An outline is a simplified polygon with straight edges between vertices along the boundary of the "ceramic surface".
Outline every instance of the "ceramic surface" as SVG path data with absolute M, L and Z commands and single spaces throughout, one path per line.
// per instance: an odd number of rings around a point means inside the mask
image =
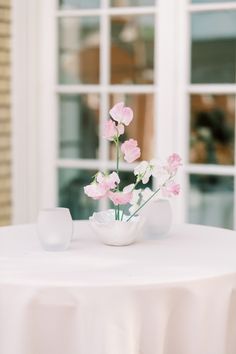
M 112 210 L 104 211 L 95 213 L 89 218 L 91 226 L 94 232 L 98 235 L 100 239 L 104 244 L 116 246 L 125 246 L 131 244 L 141 237 L 143 229 L 144 223 L 144 217 L 140 216 L 134 217 L 130 221 L 126 221 L 129 216 L 124 216 L 123 221 L 119 221 L 115 220 L 114 213 L 113 209 Z

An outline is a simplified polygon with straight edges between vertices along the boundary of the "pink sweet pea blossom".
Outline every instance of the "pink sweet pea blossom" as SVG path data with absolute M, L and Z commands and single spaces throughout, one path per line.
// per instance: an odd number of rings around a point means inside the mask
M 161 187 L 162 195 L 165 197 L 170 197 L 179 195 L 180 191 L 180 185 L 176 183 L 172 180 L 173 181 L 170 181 L 163 186 Z
M 133 139 L 130 139 L 126 141 L 121 145 L 121 150 L 124 154 L 124 158 L 128 163 L 132 163 L 133 162 L 140 157 L 141 154 L 140 149 L 138 146 L 137 141 Z
M 111 141 L 115 139 L 114 138 L 118 137 L 123 134 L 124 134 L 124 126 L 121 124 L 116 125 L 115 122 L 110 119 L 109 120 L 105 122 L 104 126 L 103 137 Z
M 127 126 L 129 125 L 133 118 L 133 112 L 131 108 L 129 107 L 125 107 L 123 102 L 121 102 L 116 104 L 115 104 L 109 112 L 110 116 L 116 121 L 120 124 L 123 124 Z
M 121 183 L 120 182 L 119 176 L 116 172 L 112 172 L 110 175 L 106 175 L 100 172 L 99 171 L 93 183 L 84 187 L 84 192 L 90 197 L 96 200 L 98 200 L 102 198 L 107 196 L 110 190 L 116 188 L 117 184 Z
M 130 203 L 130 202 L 132 198 L 132 190 L 131 192 L 129 188 L 127 188 L 128 186 L 127 187 L 123 189 L 123 191 L 122 192 L 116 191 L 118 192 L 114 192 L 110 191 L 108 195 L 110 200 L 117 206 L 118 205 L 124 205 Z
M 178 154 L 174 153 L 167 159 L 168 166 L 167 164 L 167 169 L 169 173 L 176 173 L 179 167 L 182 166 L 182 160 L 180 156 Z
M 178 154 L 174 153 L 167 158 L 164 162 L 159 160 L 142 161 L 134 169 L 134 175 L 135 179 L 134 183 L 127 186 L 122 190 L 120 190 L 119 165 L 121 154 L 126 162 L 132 163 L 141 157 L 141 152 L 137 141 L 133 139 L 129 139 L 121 143 L 120 135 L 124 134 L 125 126 L 129 125 L 133 118 L 133 112 L 130 107 L 126 107 L 123 102 L 119 102 L 112 107 L 109 112 L 110 116 L 104 125 L 103 136 L 108 140 L 114 143 L 116 151 L 117 161 L 117 172 L 113 172 L 109 174 L 99 172 L 95 175 L 91 184 L 84 187 L 84 191 L 86 195 L 96 200 L 107 197 L 113 202 L 115 211 L 114 214 L 116 220 L 123 220 L 124 207 L 121 215 L 119 206 L 128 204 L 131 205 L 130 212 L 131 214 L 126 221 L 128 221 L 151 199 L 157 198 L 157 193 L 161 192 L 164 197 L 170 197 L 179 195 L 180 191 L 180 186 L 174 180 L 179 167 L 182 166 L 182 160 Z M 147 188 L 143 190 L 139 189 L 135 189 L 140 183 L 147 184 L 151 177 L 156 178 L 155 192 Z
M 86 195 L 94 199 L 94 200 L 98 200 L 106 196 L 107 194 L 107 190 L 101 185 L 97 183 L 93 183 L 84 187 L 84 191 Z
M 113 189 L 120 183 L 120 179 L 117 173 L 115 172 L 113 172 L 109 175 L 104 175 L 104 174 L 100 172 L 97 174 L 96 181 L 107 191 L 111 189 Z
M 123 133 L 124 135 L 124 125 L 122 124 L 118 124 L 116 127 L 118 132 L 118 136 L 122 135 Z

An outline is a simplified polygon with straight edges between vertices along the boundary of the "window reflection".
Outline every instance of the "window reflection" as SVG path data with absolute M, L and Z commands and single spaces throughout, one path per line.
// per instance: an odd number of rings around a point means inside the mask
M 191 122 L 190 145 L 190 163 L 213 164 L 217 164 L 230 165 L 234 163 L 234 136 L 235 114 L 235 97 L 232 95 L 191 95 Z
M 60 168 L 58 177 L 59 193 L 59 206 L 69 208 L 73 219 L 87 219 L 91 216 L 94 211 L 98 210 L 98 202 L 92 199 L 87 197 L 84 193 L 83 187 L 91 182 L 92 178 L 97 171 L 69 169 L 64 169 Z
M 137 140 L 138 144 L 141 149 L 141 156 L 140 160 L 150 160 L 154 155 L 154 117 L 153 94 L 138 94 L 134 95 L 130 94 L 113 94 L 110 98 L 110 106 L 112 106 L 116 103 L 121 101 L 125 102 L 125 105 L 133 108 L 134 114 L 134 118 L 130 125 L 125 128 L 125 134 L 120 137 L 122 141 L 132 138 Z M 115 160 L 116 156 L 115 151 L 114 144 L 110 144 L 110 158 Z
M 192 15 L 192 66 L 191 79 L 192 83 L 236 83 L 236 11 L 230 10 L 232 11 L 216 12 L 209 12 L 197 13 Z
M 60 100 L 60 124 L 59 128 L 60 146 L 60 158 L 98 158 L 98 139 L 99 111 L 99 95 L 91 93 L 92 94 L 74 95 L 61 95 Z
M 234 189 L 233 185 L 234 181 L 233 177 L 218 176 L 212 175 L 190 175 L 190 182 L 189 204 L 188 215 L 188 219 L 190 223 L 200 224 L 233 229 L 233 216 L 234 194 Z
M 150 15 L 145 16 L 116 16 L 111 18 L 111 84 L 129 84 L 133 83 L 140 84 L 149 84 L 153 83 L 154 57 L 154 17 Z
M 81 18 L 65 18 L 60 20 L 59 25 L 59 36 L 60 40 L 59 47 L 59 80 L 61 84 L 76 84 L 80 83 L 95 84 L 99 83 L 99 46 L 100 42 L 99 17 L 83 17 Z
M 110 0 L 111 2 L 111 6 L 119 7 L 132 6 L 146 6 L 155 5 L 156 0 Z
M 100 0 L 60 0 L 60 7 L 63 9 L 71 9 L 75 8 L 79 9 L 94 8 L 98 8 L 100 5 Z

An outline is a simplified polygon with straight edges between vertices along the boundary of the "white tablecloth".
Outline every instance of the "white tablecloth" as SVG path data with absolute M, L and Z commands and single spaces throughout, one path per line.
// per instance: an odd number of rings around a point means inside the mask
M 39 246 L 34 225 L 0 228 L 0 354 L 236 354 L 236 232 L 220 229 L 189 225 L 174 227 L 169 236 L 158 240 L 144 240 L 127 247 L 111 247 L 101 244 L 92 236 L 85 222 L 75 222 L 75 233 L 77 240 L 73 241 L 68 251 L 59 253 L 44 252 Z

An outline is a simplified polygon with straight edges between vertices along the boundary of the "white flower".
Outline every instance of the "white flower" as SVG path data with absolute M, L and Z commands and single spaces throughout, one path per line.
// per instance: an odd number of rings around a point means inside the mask
M 139 202 L 141 189 L 134 189 L 133 192 L 132 198 L 130 202 L 130 204 L 135 205 L 136 203 L 136 205 L 140 204 L 137 202 Z
M 134 190 L 134 184 L 130 184 L 126 186 L 126 188 L 125 186 L 123 190 L 125 193 L 129 193 L 133 191 L 134 192 L 133 188 Z
M 142 161 L 134 170 L 134 174 L 138 176 L 140 176 L 139 177 L 143 184 L 147 184 L 152 174 L 152 168 L 149 162 L 145 161 Z
M 165 164 L 162 160 L 158 159 L 159 160 L 151 160 L 150 163 L 152 167 L 152 176 L 156 178 L 157 180 L 157 186 L 160 187 L 169 179 L 170 175 L 166 168 Z
M 146 161 L 142 161 L 136 168 L 135 166 L 134 173 L 136 175 L 140 175 L 144 174 L 149 165 L 150 164 Z

